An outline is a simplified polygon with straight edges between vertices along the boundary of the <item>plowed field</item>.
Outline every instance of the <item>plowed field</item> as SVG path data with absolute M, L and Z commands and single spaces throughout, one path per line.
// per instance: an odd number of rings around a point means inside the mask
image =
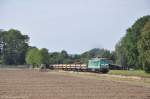
M 40 72 L 36 70 L 15 70 L 4 69 L 0 70 L 0 99 L 150 99 L 150 88 L 145 86 L 139 85 L 135 85 L 133 84 L 116 81 L 111 80 L 106 78 L 107 79 L 101 78 L 97 79 L 90 77 L 85 76 L 79 77 L 81 76 L 75 76 L 68 74 L 68 75 L 57 72 Z

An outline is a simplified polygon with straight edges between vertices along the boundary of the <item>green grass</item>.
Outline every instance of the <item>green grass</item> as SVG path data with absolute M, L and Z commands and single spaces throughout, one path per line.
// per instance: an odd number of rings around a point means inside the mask
M 150 74 L 143 72 L 145 71 L 139 70 L 110 70 L 108 74 L 119 75 L 130 76 L 134 76 L 145 77 L 147 77 L 145 78 L 150 77 Z

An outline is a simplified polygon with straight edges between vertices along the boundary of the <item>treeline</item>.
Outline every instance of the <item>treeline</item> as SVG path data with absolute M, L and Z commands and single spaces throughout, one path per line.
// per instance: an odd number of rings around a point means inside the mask
M 125 36 L 116 44 L 115 55 L 116 53 L 116 63 L 121 65 L 124 66 L 135 69 L 143 69 L 147 72 L 150 72 L 150 17 L 149 15 L 147 16 L 142 17 L 135 22 L 131 27 L 127 29 Z
M 63 50 L 60 52 L 49 52 L 47 48 L 40 49 L 33 47 L 34 48 L 29 48 L 29 49 L 26 55 L 26 60 L 27 64 L 32 64 L 35 68 L 35 66 L 39 66 L 41 64 L 47 64 L 45 65 L 54 64 L 74 64 L 72 63 L 77 64 L 87 64 L 88 60 L 95 57 L 103 57 L 111 59 L 114 59 L 114 54 L 112 53 L 108 50 L 104 49 L 100 49 L 96 48 L 86 52 L 82 54 L 77 54 L 71 55 L 73 54 L 68 54 L 67 51 Z
M 110 50 L 95 48 L 89 51 L 85 52 L 81 54 L 77 54 L 71 55 L 73 54 L 68 54 L 67 51 L 63 50 L 60 52 L 49 52 L 48 49 L 45 48 L 39 49 L 35 47 L 29 46 L 29 39 L 28 35 L 23 35 L 20 31 L 13 29 L 11 29 L 7 31 L 3 30 L 0 30 L 0 64 L 13 65 L 30 64 L 34 66 L 38 66 L 42 64 L 48 64 L 46 65 L 53 64 L 63 64 L 80 63 L 87 63 L 89 59 L 96 57 L 103 57 L 108 58 L 114 60 L 114 53 L 109 51 Z

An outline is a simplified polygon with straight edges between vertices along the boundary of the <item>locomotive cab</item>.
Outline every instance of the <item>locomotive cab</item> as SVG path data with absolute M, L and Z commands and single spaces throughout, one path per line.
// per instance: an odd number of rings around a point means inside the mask
M 98 72 L 107 73 L 109 70 L 109 64 L 111 64 L 111 60 L 110 60 L 106 58 L 95 58 L 93 59 L 88 61 L 88 68 L 89 70 L 97 72 L 98 70 Z

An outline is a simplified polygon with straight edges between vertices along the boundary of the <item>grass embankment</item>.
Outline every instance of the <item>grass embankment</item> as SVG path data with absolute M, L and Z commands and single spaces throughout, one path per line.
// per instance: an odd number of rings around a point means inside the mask
M 145 71 L 139 70 L 110 70 L 108 74 L 114 75 L 118 75 L 129 76 L 136 76 L 149 78 L 150 76 L 150 74 L 143 72 Z

